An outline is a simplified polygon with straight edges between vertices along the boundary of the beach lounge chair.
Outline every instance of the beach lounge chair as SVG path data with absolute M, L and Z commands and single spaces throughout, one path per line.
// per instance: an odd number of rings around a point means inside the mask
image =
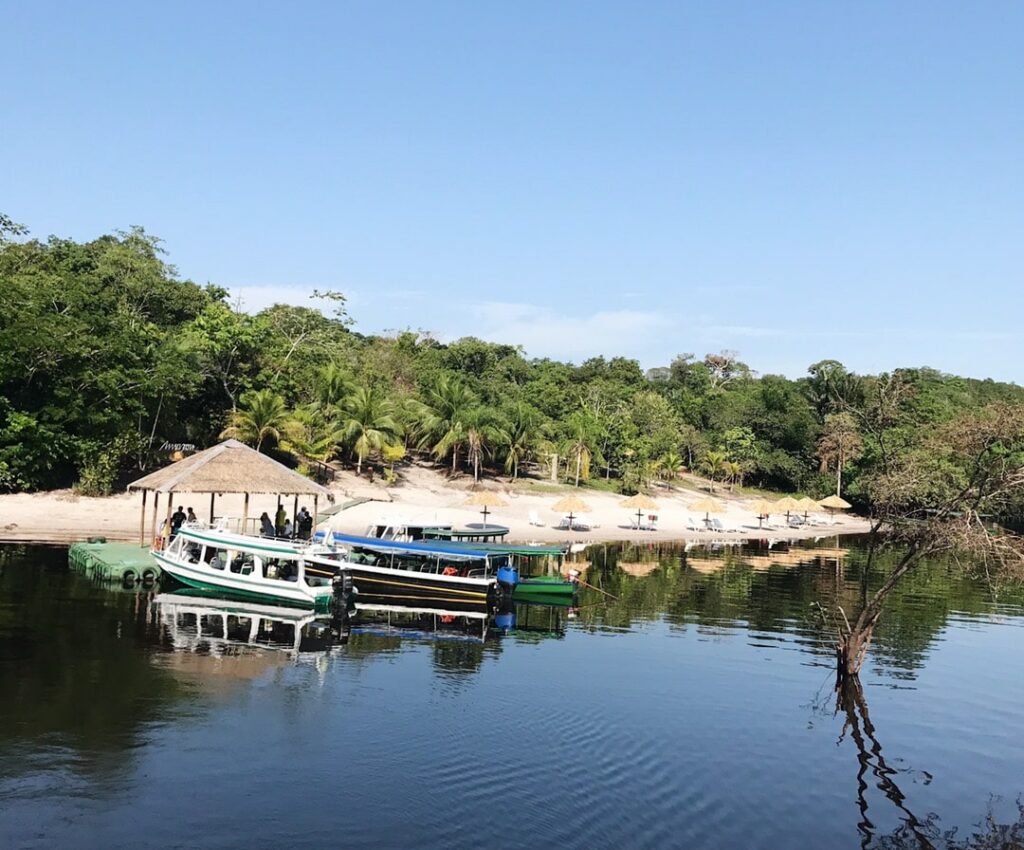
M 544 527 L 545 523 L 540 519 L 536 511 L 536 510 L 531 509 L 528 514 L 529 519 L 529 523 L 531 526 Z
M 691 515 L 687 515 L 686 520 L 686 526 L 688 530 L 695 531 L 701 531 L 705 530 L 702 521 L 698 522 Z

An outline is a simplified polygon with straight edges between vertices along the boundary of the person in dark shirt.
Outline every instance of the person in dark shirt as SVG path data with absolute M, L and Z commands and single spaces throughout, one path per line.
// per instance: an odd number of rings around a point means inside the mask
M 307 508 L 304 505 L 300 510 L 297 517 L 298 535 L 301 539 L 306 540 L 310 539 L 313 525 L 313 519 Z
M 182 506 L 179 506 L 175 512 L 171 515 L 171 538 L 173 539 L 186 519 L 186 515 Z

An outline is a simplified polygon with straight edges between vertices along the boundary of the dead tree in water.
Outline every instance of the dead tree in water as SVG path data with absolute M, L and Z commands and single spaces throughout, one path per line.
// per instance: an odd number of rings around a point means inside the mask
M 870 403 L 858 413 L 863 426 L 873 440 L 876 456 L 873 469 L 863 481 L 872 507 L 870 542 L 862 581 L 859 612 L 851 617 L 839 604 L 828 615 L 836 631 L 837 668 L 840 676 L 856 676 L 861 669 L 887 599 L 902 578 L 931 556 L 946 553 L 964 561 L 966 567 L 994 580 L 998 577 L 1024 577 L 1024 538 L 986 526 L 982 517 L 1007 515 L 1024 496 L 1024 405 L 994 404 L 934 429 L 926 439 L 900 443 L 901 415 L 908 392 L 898 377 L 878 379 Z M 881 549 L 895 547 L 901 554 L 879 588 L 869 595 L 867 582 Z
M 858 765 L 856 798 L 860 817 L 857 824 L 862 850 L 1022 850 L 1024 846 L 1024 808 L 1018 798 L 1017 821 L 1003 824 L 997 821 L 991 806 L 985 818 L 978 823 L 973 834 L 961 836 L 955 827 L 942 830 L 938 816 L 932 812 L 921 818 L 912 809 L 899 783 L 908 775 L 924 776 L 924 785 L 932 781 L 931 773 L 893 766 L 885 756 L 860 683 L 856 677 L 846 677 L 837 681 L 835 713 L 844 715 L 844 725 L 839 741 L 849 738 L 856 748 Z M 897 808 L 901 823 L 893 832 L 880 835 L 874 821 L 869 815 L 869 792 L 872 784 Z

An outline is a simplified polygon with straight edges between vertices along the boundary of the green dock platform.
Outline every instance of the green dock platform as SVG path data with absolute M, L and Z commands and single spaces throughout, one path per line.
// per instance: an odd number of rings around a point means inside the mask
M 147 548 L 132 543 L 104 543 L 74 543 L 69 547 L 68 556 L 69 564 L 71 568 L 98 580 L 128 582 L 140 580 L 149 581 L 159 577 L 161 570 Z

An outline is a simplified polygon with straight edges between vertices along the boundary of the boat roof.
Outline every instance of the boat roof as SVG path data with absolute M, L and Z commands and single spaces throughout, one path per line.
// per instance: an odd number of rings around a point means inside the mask
M 551 545 L 509 544 L 505 543 L 491 543 L 441 540 L 437 541 L 446 546 L 457 547 L 463 547 L 475 550 L 485 550 L 492 554 L 511 554 L 525 556 L 565 556 L 568 547 Z
M 340 543 L 381 552 L 429 555 L 442 555 L 449 557 L 472 559 L 485 559 L 500 553 L 474 544 L 467 545 L 455 544 L 449 541 L 395 541 L 334 532 L 333 537 L 334 541 Z M 324 533 L 316 532 L 318 537 Z

